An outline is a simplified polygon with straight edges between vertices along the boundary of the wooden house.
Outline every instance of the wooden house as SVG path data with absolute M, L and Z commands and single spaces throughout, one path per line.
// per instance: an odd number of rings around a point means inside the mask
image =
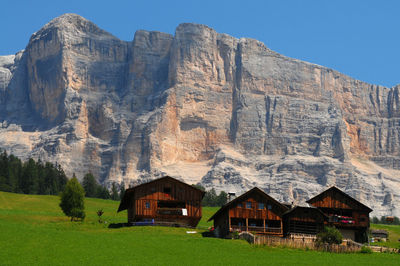
M 141 224 L 149 223 L 163 225 L 196 227 L 202 216 L 202 211 L 201 202 L 204 196 L 205 192 L 185 183 L 171 177 L 166 176 L 161 178 L 127 189 L 120 203 L 118 212 L 127 209 L 128 213 L 128 223 L 135 224 Z
M 333 186 L 316 196 L 306 202 L 322 211 L 328 218 L 327 225 L 334 226 L 341 231 L 344 238 L 351 239 L 358 242 L 367 242 L 368 238 L 367 234 L 370 222 L 369 219 L 369 213 L 373 210 L 368 207 L 337 188 Z
M 389 236 L 389 235 L 388 231 L 380 229 L 374 229 L 376 230 L 371 230 L 371 235 L 373 238 L 374 242 L 386 242 Z
M 266 234 L 279 236 L 283 236 L 283 227 L 282 214 L 288 210 L 288 208 L 277 201 L 258 188 L 255 187 L 221 207 L 208 221 L 214 220 L 214 227 L 217 237 L 224 237 L 230 233 L 236 231 L 249 231 L 261 234 Z
M 328 221 L 328 217 L 318 209 L 314 207 L 295 206 L 283 214 L 284 236 L 303 235 L 315 235 L 320 232 L 323 228 L 326 221 Z

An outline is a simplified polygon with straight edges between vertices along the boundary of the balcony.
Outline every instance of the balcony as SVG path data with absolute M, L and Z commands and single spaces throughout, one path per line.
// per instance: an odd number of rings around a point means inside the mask
M 331 215 L 327 217 L 329 218 L 329 224 L 336 226 L 343 227 L 347 227 L 364 226 L 368 226 L 368 221 L 358 220 L 354 219 L 354 217 L 348 216 L 335 215 Z
M 182 213 L 182 209 L 180 208 L 158 208 L 157 210 L 157 214 L 162 215 L 177 215 L 175 216 L 179 215 L 179 216 L 183 215 Z

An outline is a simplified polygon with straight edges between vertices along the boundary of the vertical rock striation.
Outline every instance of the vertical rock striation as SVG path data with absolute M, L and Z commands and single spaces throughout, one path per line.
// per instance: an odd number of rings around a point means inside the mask
M 388 88 L 364 83 L 327 68 L 283 56 L 271 50 L 257 40 L 243 38 L 237 39 L 225 34 L 219 34 L 207 26 L 187 23 L 178 26 L 174 36 L 159 32 L 137 31 L 132 42 L 121 41 L 89 21 L 75 14 L 66 14 L 51 21 L 32 36 L 25 50 L 15 55 L 0 57 L 0 147 L 23 158 L 34 157 L 60 163 L 68 174 L 76 173 L 80 177 L 89 170 L 106 183 L 115 181 L 135 184 L 163 174 L 179 177 L 190 183 L 200 182 L 208 188 L 239 192 L 258 186 L 282 201 L 301 202 L 318 193 L 327 186 L 336 185 L 373 208 L 376 215 L 387 214 L 400 215 L 400 208 L 394 204 L 400 197 L 400 119 L 399 86 Z

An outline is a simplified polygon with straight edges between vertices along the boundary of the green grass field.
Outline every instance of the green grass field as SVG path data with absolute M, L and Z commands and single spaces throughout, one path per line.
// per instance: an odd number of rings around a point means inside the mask
M 253 246 L 242 240 L 228 240 L 202 237 L 200 229 L 197 234 L 187 234 L 185 228 L 151 227 L 124 227 L 116 229 L 108 229 L 108 224 L 126 222 L 126 212 L 116 213 L 118 202 L 108 200 L 92 199 L 86 199 L 86 209 L 87 219 L 83 222 L 71 222 L 63 214 L 58 206 L 59 198 L 54 196 L 41 196 L 16 194 L 0 192 L 0 265 L 142 265 L 146 264 L 157 265 L 353 265 L 400 265 L 400 254 L 337 254 L 281 248 L 261 247 Z M 204 217 L 199 226 L 206 227 L 210 225 L 206 221 L 218 208 L 203 208 Z M 96 213 L 99 208 L 104 210 L 103 220 L 107 221 L 106 225 L 98 223 Z

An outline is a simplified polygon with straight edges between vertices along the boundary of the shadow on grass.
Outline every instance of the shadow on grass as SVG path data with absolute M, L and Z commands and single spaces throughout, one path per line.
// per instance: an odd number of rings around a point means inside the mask
M 215 237 L 214 233 L 209 231 L 205 231 L 201 233 L 202 237 Z
M 112 229 L 116 229 L 124 227 L 128 227 L 130 225 L 127 223 L 112 223 L 110 224 L 109 224 L 108 228 Z

